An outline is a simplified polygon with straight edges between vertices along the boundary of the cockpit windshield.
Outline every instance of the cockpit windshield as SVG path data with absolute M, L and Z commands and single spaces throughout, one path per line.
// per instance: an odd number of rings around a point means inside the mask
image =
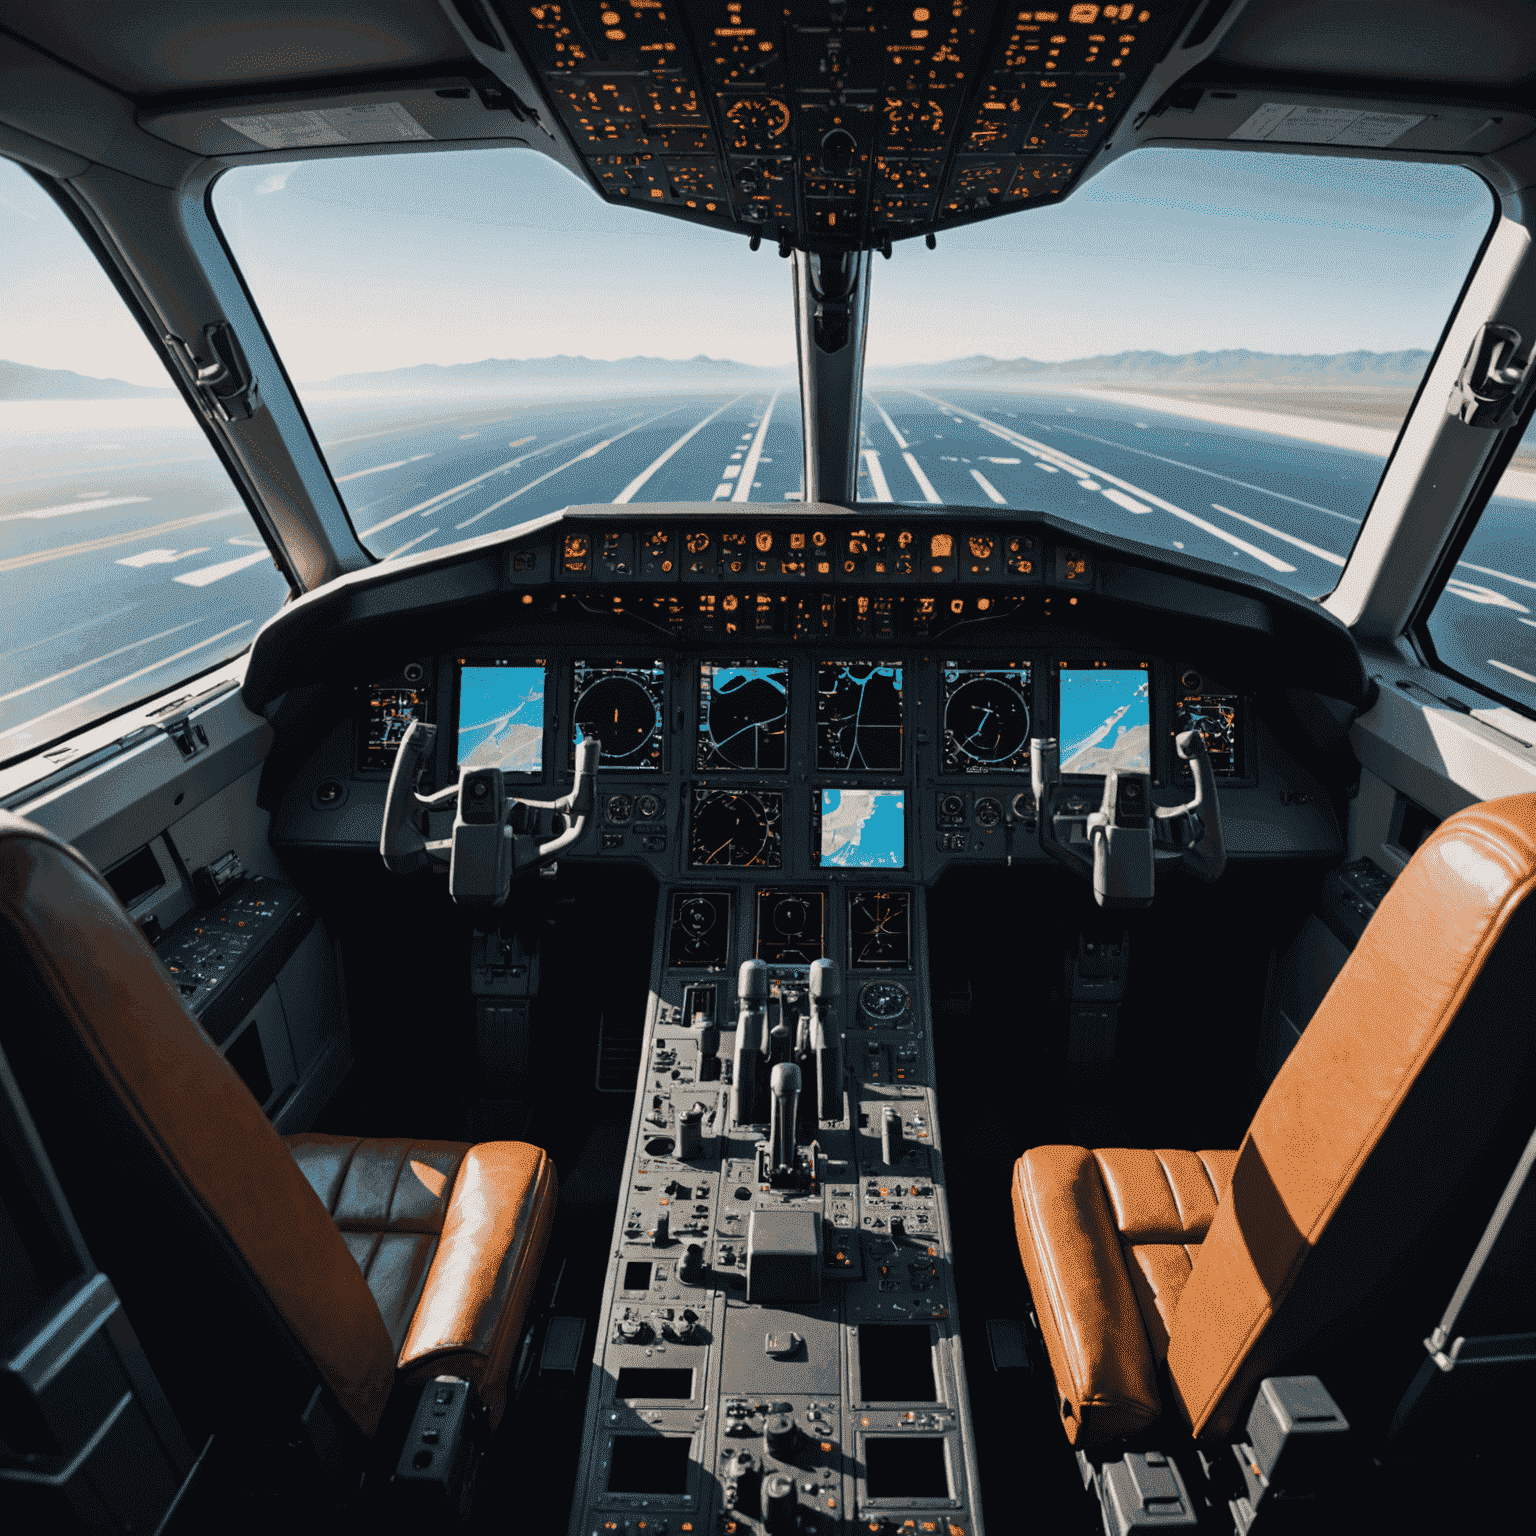
M 792 299 L 786 264 L 733 234 L 609 208 L 566 172 L 535 153 L 501 151 L 389 156 L 234 169 L 215 188 L 214 209 L 300 397 L 362 542 L 384 559 L 498 531 L 567 505 L 596 502 L 777 501 L 799 497 L 803 474 Z
M 860 501 L 1042 510 L 1078 525 L 1269 577 L 1314 598 L 1332 589 L 1494 210 L 1486 184 L 1463 168 L 1294 154 L 1145 150 L 1114 164 L 1064 203 L 943 233 L 933 251 L 914 239 L 873 260 L 858 479 Z M 790 264 L 734 234 L 611 208 L 541 155 L 501 151 L 371 157 L 235 168 L 216 184 L 214 210 L 288 369 L 363 543 L 384 559 L 499 530 L 570 504 L 693 500 L 779 502 L 803 496 L 803 450 Z

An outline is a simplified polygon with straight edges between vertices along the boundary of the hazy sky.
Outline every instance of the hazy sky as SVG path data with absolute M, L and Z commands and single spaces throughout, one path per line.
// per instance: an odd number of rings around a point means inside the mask
M 938 360 L 972 353 L 1057 359 L 1143 347 L 1172 353 L 1233 347 L 1288 353 L 1433 347 L 1492 214 L 1491 196 L 1475 176 L 1455 168 L 1267 153 L 1148 150 L 1119 162 L 1064 203 L 940 235 L 936 252 L 913 240 L 874 262 L 869 363 Z M 292 376 L 306 380 L 417 363 L 574 353 L 594 357 L 711 355 L 773 365 L 794 360 L 790 267 L 767 245 L 752 255 L 744 239 L 609 205 L 536 152 L 500 150 L 383 156 L 234 169 L 216 186 L 215 209 Z M 48 199 L 19 169 L 0 160 L 0 357 L 159 385 L 165 373 L 110 287 Z

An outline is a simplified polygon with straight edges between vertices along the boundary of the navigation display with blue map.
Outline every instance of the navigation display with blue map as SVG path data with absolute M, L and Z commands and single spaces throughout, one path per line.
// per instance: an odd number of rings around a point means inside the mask
M 1110 769 L 1146 773 L 1151 771 L 1150 674 L 1146 668 L 1078 668 L 1063 666 L 1060 672 L 1060 771 L 1065 774 L 1106 774 Z
M 462 665 L 460 673 L 457 756 L 459 768 L 499 768 L 507 773 L 541 774 L 544 727 L 545 667 L 541 662 L 530 665 Z
M 820 789 L 820 827 L 817 863 L 852 868 L 903 868 L 905 861 L 904 790 L 846 790 Z

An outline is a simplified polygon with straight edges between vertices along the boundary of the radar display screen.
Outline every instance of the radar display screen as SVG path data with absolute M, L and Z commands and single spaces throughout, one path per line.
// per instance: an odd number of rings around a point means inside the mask
M 851 968 L 877 970 L 910 968 L 910 893 L 905 891 L 855 890 L 849 893 L 848 918 Z
M 781 868 L 782 864 L 781 834 L 783 794 L 776 791 L 737 791 L 694 789 L 690 824 L 689 863 L 691 867 Z
M 413 721 L 429 719 L 428 695 L 425 690 L 384 686 L 360 689 L 362 709 L 358 740 L 358 766 L 361 771 L 389 771 L 405 734 Z
M 990 663 L 982 666 L 946 660 L 943 670 L 943 734 L 941 771 L 946 774 L 1029 772 L 1031 665 L 1027 661 Z
M 813 805 L 814 829 L 812 855 L 815 864 L 853 868 L 903 868 L 905 861 L 905 790 L 865 790 L 821 788 Z
M 570 760 L 574 762 L 574 745 L 590 736 L 601 741 L 601 769 L 662 770 L 665 729 L 665 665 L 662 661 L 597 663 L 577 659 L 573 664 L 573 703 L 574 733 Z
M 696 766 L 699 771 L 778 770 L 785 768 L 788 712 L 788 662 L 759 665 L 704 662 L 700 664 L 700 688 Z
M 817 665 L 816 700 L 816 753 L 818 770 L 901 772 L 903 765 L 902 666 L 891 662 L 822 662 Z
M 546 678 L 544 663 L 474 663 L 460 661 L 457 742 L 457 763 L 460 768 L 498 768 L 507 773 L 536 775 L 542 772 Z
M 825 892 L 800 890 L 787 891 L 757 890 L 756 927 L 754 957 L 772 965 L 791 965 L 808 964 L 825 956 Z
M 1147 664 L 1115 667 L 1061 663 L 1059 706 L 1060 771 L 1064 774 L 1103 775 L 1111 769 L 1141 773 L 1151 772 L 1150 672 Z
M 672 898 L 669 929 L 668 966 L 720 969 L 726 966 L 730 934 L 731 893 L 725 890 L 692 890 L 675 892 Z
M 1240 699 L 1238 695 L 1208 692 L 1195 695 L 1183 695 L 1175 700 L 1173 732 L 1175 736 L 1192 729 L 1199 729 L 1204 737 L 1213 773 L 1218 778 L 1244 777 L 1244 746 Z M 1187 762 L 1179 759 L 1177 766 L 1181 779 L 1193 779 Z

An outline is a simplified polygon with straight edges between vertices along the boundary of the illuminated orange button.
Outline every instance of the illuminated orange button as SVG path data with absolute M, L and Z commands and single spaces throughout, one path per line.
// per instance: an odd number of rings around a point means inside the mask
M 820 1442 L 820 1449 L 822 1453 L 830 1453 L 833 1448 L 832 1442 Z M 830 1506 L 832 1501 L 828 1501 Z

